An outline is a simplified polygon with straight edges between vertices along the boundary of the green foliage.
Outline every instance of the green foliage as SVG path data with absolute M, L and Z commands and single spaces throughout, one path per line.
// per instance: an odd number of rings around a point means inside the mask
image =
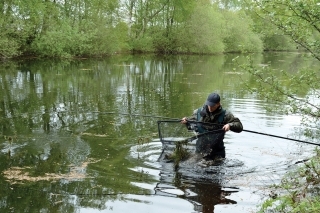
M 297 45 L 293 42 L 289 36 L 284 34 L 281 30 L 277 29 L 271 22 L 263 19 L 255 14 L 254 13 L 251 17 L 252 20 L 254 20 L 254 31 L 258 33 L 259 34 L 264 45 L 264 50 L 271 51 L 296 51 L 296 47 Z
M 32 44 L 32 51 L 41 56 L 52 57 L 68 57 L 78 55 L 99 55 L 112 54 L 118 51 L 125 51 L 129 49 L 127 45 L 126 46 L 127 39 L 126 35 L 127 29 L 126 25 L 124 23 L 120 23 L 115 27 L 110 27 L 108 28 L 99 26 L 98 29 L 87 30 L 85 33 L 77 28 L 73 28 L 67 23 L 62 23 L 58 29 L 53 29 L 49 30 L 44 34 L 39 36 Z
M 131 49 L 135 52 L 152 52 L 154 51 L 152 43 L 152 38 L 149 36 L 145 36 L 139 39 L 133 40 L 130 43 Z
M 97 55 L 112 54 L 118 51 L 125 51 L 129 48 L 127 44 L 126 45 L 127 39 L 127 35 L 126 37 L 127 30 L 126 26 L 124 23 L 120 23 L 115 27 L 110 26 L 108 27 L 109 28 L 100 26 L 96 31 L 92 39 L 89 43 L 89 48 L 87 54 L 90 55 Z
M 187 20 L 194 8 L 194 1 L 190 0 L 186 1 L 185 0 L 169 1 L 157 0 L 159 1 L 146 1 L 145 3 L 132 1 L 127 1 L 131 3 L 126 5 L 128 10 L 127 12 L 135 21 L 131 26 L 129 23 L 130 44 L 134 52 L 155 52 L 166 53 L 181 52 L 181 47 L 183 47 L 185 43 L 182 38 L 183 36 L 183 27 L 186 20 Z
M 8 29 L 1 32 L 2 35 L 0 41 L 2 49 L 1 50 L 1 57 L 10 57 L 22 54 L 36 54 L 37 56 L 54 57 L 68 57 L 80 55 L 86 55 L 109 54 L 121 50 L 127 50 L 128 46 L 124 43 L 129 39 L 126 38 L 127 32 L 126 25 L 117 19 L 118 15 L 113 15 L 118 13 L 119 2 L 117 0 L 107 1 L 91 1 L 87 2 L 79 1 L 62 3 L 58 2 L 32 0 L 28 1 L 17 1 L 5 1 L 6 6 L 0 16 L 0 20 L 4 20 L 0 24 L 2 29 Z
M 73 31 L 68 25 L 65 25 L 61 27 L 61 28 L 49 30 L 44 34 L 43 35 L 39 35 L 32 44 L 31 49 L 34 52 L 38 55 L 42 56 L 55 57 L 67 57 L 71 56 L 71 48 L 74 46 L 75 42 L 79 42 L 80 41 L 76 41 L 76 35 Z
M 297 73 L 291 73 L 289 69 L 283 70 L 273 70 L 270 63 L 268 66 L 258 67 L 250 61 L 248 65 L 242 67 L 249 72 L 257 83 L 252 88 L 252 85 L 247 85 L 249 90 L 258 94 L 260 97 L 276 104 L 273 110 L 280 110 L 289 114 L 298 114 L 303 116 L 302 123 L 306 128 L 304 132 L 306 136 L 316 138 L 319 134 L 320 130 L 317 125 L 320 117 L 320 104 L 316 101 L 320 96 L 319 90 L 320 88 L 320 78 L 317 70 L 313 67 L 308 67 L 300 69 Z M 265 19 L 264 22 L 269 22 L 273 24 L 277 27 L 277 35 L 272 36 L 280 35 L 278 42 L 291 38 L 294 43 L 299 47 L 311 53 L 311 57 L 320 60 L 320 48 L 318 48 L 318 39 L 320 36 L 320 26 L 316 20 L 320 11 L 316 5 L 311 1 L 300 2 L 300 1 L 278 0 L 274 1 L 255 1 L 257 14 L 261 17 Z M 265 38 L 271 38 L 269 33 Z M 272 41 L 277 41 L 277 39 L 272 39 Z M 281 35 L 287 35 L 287 38 Z M 277 48 L 276 42 L 274 47 Z
M 138 52 L 181 53 L 194 53 L 207 54 L 229 52 L 261 52 L 264 48 L 268 50 L 295 50 L 296 46 L 288 40 L 288 34 L 305 49 L 311 50 L 315 55 L 320 46 L 316 16 L 318 10 L 312 8 L 307 3 L 299 4 L 284 0 L 255 2 L 245 6 L 244 2 L 219 0 L 214 2 L 206 0 L 197 1 L 191 0 L 177 0 L 173 1 L 159 0 L 150 0 L 144 1 L 128 0 L 122 1 L 116 0 L 102 1 L 98 0 L 88 1 L 84 0 L 74 1 L 41 1 L 37 0 L 23 1 L 19 0 L 9 1 L 5 0 L 1 7 L 3 8 L 0 17 L 0 28 L 5 29 L 1 33 L 0 42 L 1 46 L 0 57 L 10 57 L 28 54 L 34 54 L 38 56 L 53 57 L 68 57 L 84 55 L 97 55 L 112 54 L 116 52 L 126 52 L 130 50 Z M 309 29 L 306 23 L 309 19 L 315 23 L 314 28 Z M 289 25 L 283 32 L 275 28 L 271 23 L 275 23 L 279 28 Z M 284 22 L 286 15 L 292 15 L 292 20 Z M 303 18 L 305 22 L 296 22 L 299 17 Z M 288 9 L 280 4 L 289 5 L 292 9 Z M 281 19 L 276 18 L 278 14 L 282 15 Z M 267 11 L 272 15 L 263 15 Z M 310 17 L 303 15 L 307 13 Z
M 294 73 L 289 69 L 277 70 L 272 69 L 271 63 L 258 67 L 249 57 L 249 63 L 241 67 L 249 72 L 253 78 L 246 84 L 249 91 L 253 92 L 263 99 L 275 104 L 271 110 L 291 114 L 297 114 L 302 117 L 301 123 L 304 131 L 303 132 L 305 136 L 318 140 L 320 133 L 319 125 L 320 119 L 320 106 L 319 102 L 320 94 L 320 79 L 318 71 L 315 66 L 311 66 L 299 69 L 299 71 Z M 271 23 L 278 29 L 269 31 L 274 32 L 274 36 L 263 29 L 259 32 L 265 32 L 263 38 L 269 49 L 282 49 L 286 47 L 291 50 L 291 45 L 287 38 L 294 42 L 298 48 L 311 53 L 304 55 L 305 59 L 310 56 L 314 59 L 320 61 L 320 51 L 319 44 L 320 30 L 319 15 L 320 9 L 316 2 L 310 1 L 273 0 L 275 1 L 264 0 L 262 1 L 254 1 L 256 7 L 255 10 L 259 17 L 263 18 L 262 23 Z M 278 192 L 277 196 L 273 196 L 263 203 L 260 212 L 320 212 L 319 182 L 320 184 L 320 156 L 317 149 L 317 155 L 297 171 L 286 176 L 278 188 Z M 292 66 L 298 66 L 296 61 Z M 260 24 L 260 29 L 262 28 L 262 24 Z M 265 25 L 269 28 L 270 25 Z M 280 45 L 281 42 L 285 43 Z
M 263 38 L 264 47 L 265 50 L 278 51 L 296 51 L 296 45 L 291 41 L 289 37 L 284 35 L 278 34 L 272 34 L 268 35 L 265 35 Z
M 130 48 L 128 44 L 129 39 L 128 32 L 128 26 L 127 24 L 123 22 L 119 22 L 116 26 L 112 31 L 115 35 L 114 36 L 117 41 L 116 51 L 128 51 Z
M 3 58 L 8 58 L 13 57 L 19 55 L 19 49 L 20 45 L 19 44 L 16 40 L 9 38 L 6 36 L 1 36 L 0 43 L 0 57 Z
M 293 42 L 291 38 L 279 29 L 271 22 L 267 19 L 262 18 L 259 14 L 259 8 L 255 8 L 254 10 L 246 11 L 247 14 L 250 15 L 250 19 L 254 22 L 252 24 L 253 30 L 257 35 L 258 33 L 260 37 L 263 42 L 264 50 L 279 51 L 296 51 L 296 47 L 297 45 Z
M 253 21 L 244 13 L 240 11 L 235 12 L 233 11 L 227 11 L 223 13 L 226 20 L 226 36 L 224 40 L 226 47 L 225 52 L 262 52 L 263 48 L 263 44 L 258 34 L 254 33 L 252 29 Z
M 167 53 L 174 53 L 183 52 L 183 47 L 185 47 L 184 32 L 184 28 L 180 26 L 179 27 L 175 27 L 170 30 L 170 33 L 167 32 L 167 29 L 158 27 L 153 27 L 150 33 L 150 37 L 152 41 L 153 42 L 149 44 L 152 45 L 152 49 L 157 52 L 166 54 Z
M 17 23 L 15 23 L 9 19 L 5 17 L 1 17 L 1 14 L 0 16 L 0 29 L 1 27 L 0 36 L 0 57 L 3 58 L 8 58 L 16 56 L 20 54 L 21 45 L 22 45 L 25 39 L 25 34 L 23 30 L 16 30 L 16 27 Z
M 318 22 L 319 18 L 320 10 L 319 5 L 314 1 L 302 1 L 280 0 L 268 1 L 270 0 L 265 0 L 261 1 L 254 1 L 259 16 L 263 18 L 277 27 L 283 34 L 287 35 L 297 44 L 303 49 L 308 51 L 316 58 L 320 60 L 319 38 L 320 36 L 320 23 Z
M 317 155 L 302 166 L 298 167 L 295 171 L 288 173 L 282 181 L 280 185 L 274 187 L 272 195 L 263 203 L 259 212 L 280 212 L 286 213 L 288 212 L 299 213 L 320 212 L 320 196 L 319 192 L 320 174 L 320 153 L 318 149 L 316 151 Z
M 190 18 L 186 23 L 185 30 L 182 35 L 185 45 L 181 48 L 187 52 L 206 53 L 220 53 L 224 51 L 224 45 L 223 40 L 224 32 L 224 27 L 225 23 L 221 13 L 220 13 L 216 7 L 205 4 L 204 5 L 200 4 L 194 10 Z
M 319 129 L 317 129 L 317 123 L 319 122 L 320 114 L 320 105 L 313 100 L 320 97 L 319 88 L 320 90 L 320 77 L 316 70 L 309 68 L 300 69 L 297 73 L 293 73 L 283 70 L 273 70 L 271 64 L 265 65 L 261 68 L 254 64 L 249 55 L 249 64 L 243 65 L 241 67 L 249 72 L 252 76 L 254 80 L 246 83 L 248 90 L 255 93 L 260 97 L 271 103 L 274 103 L 273 107 L 268 110 L 273 111 L 282 112 L 288 114 L 298 114 L 303 116 L 302 123 L 306 128 L 304 132 L 306 136 L 315 137 L 318 135 Z
M 151 31 L 150 36 L 153 41 L 154 50 L 161 52 L 203 53 L 207 54 L 227 52 L 261 52 L 263 49 L 263 44 L 258 34 L 254 33 L 251 28 L 252 20 L 242 12 L 226 11 L 221 10 L 217 5 L 204 1 L 199 1 L 194 7 L 193 11 L 180 25 L 171 27 L 168 31 L 168 27 L 155 26 L 151 27 Z

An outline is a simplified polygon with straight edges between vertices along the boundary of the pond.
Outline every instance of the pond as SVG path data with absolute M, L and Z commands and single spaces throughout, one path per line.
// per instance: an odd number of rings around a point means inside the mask
M 157 160 L 162 152 L 162 144 L 159 139 L 157 121 L 169 119 L 180 119 L 191 114 L 193 110 L 201 106 L 210 92 L 215 91 L 220 94 L 223 107 L 229 110 L 242 121 L 244 129 L 264 133 L 294 138 L 299 128 L 300 117 L 267 112 L 264 107 L 270 104 L 249 93 L 242 83 L 246 81 L 254 81 L 246 72 L 240 69 L 233 59 L 238 56 L 237 54 L 209 56 L 172 56 L 138 55 L 116 56 L 94 59 L 82 59 L 71 61 L 39 60 L 4 61 L 0 65 L 0 80 L 1 84 L 0 97 L 0 173 L 0 212 L 153 212 L 177 213 L 182 212 L 257 212 L 257 207 L 270 193 L 268 185 L 279 182 L 282 176 L 312 154 L 313 146 L 245 131 L 241 133 L 227 132 L 225 137 L 226 159 L 224 163 L 215 167 L 195 169 L 196 163 L 189 165 L 194 170 L 190 171 L 181 166 L 181 170 L 174 170 L 172 164 Z M 300 53 L 270 53 L 253 55 L 255 63 L 265 67 L 270 61 L 274 69 L 281 69 L 293 72 L 304 66 L 314 66 L 314 62 L 307 60 Z M 245 56 L 239 55 L 240 64 L 245 61 Z

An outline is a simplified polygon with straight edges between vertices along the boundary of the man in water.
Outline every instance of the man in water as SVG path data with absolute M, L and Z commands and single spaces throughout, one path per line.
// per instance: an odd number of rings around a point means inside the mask
M 204 105 L 198 109 L 194 110 L 192 117 L 186 117 L 182 118 L 181 123 L 186 124 L 188 128 L 193 121 L 198 121 L 196 130 L 198 134 L 204 133 L 210 131 L 221 130 L 222 133 L 212 134 L 217 136 L 214 137 L 202 136 L 198 138 L 196 146 L 196 152 L 202 153 L 205 160 L 213 160 L 217 158 L 225 158 L 225 149 L 223 140 L 224 138 L 224 133 L 230 130 L 234 132 L 240 133 L 243 129 L 242 122 L 229 111 L 224 109 L 223 109 L 220 103 L 220 98 L 219 94 L 215 93 L 210 93 Z

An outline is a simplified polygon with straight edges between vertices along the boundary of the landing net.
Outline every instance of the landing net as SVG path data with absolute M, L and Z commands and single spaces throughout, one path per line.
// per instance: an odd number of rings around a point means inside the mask
M 179 120 L 165 120 L 161 121 L 158 121 L 158 127 L 159 137 L 163 147 L 163 151 L 169 150 L 173 150 L 178 143 L 185 145 L 187 150 L 194 151 L 203 155 L 208 155 L 217 143 L 222 142 L 224 138 L 225 131 L 221 129 L 221 125 L 199 122 L 194 121 L 190 121 L 186 124 L 181 124 Z
M 228 159 L 203 161 L 204 158 L 211 152 L 212 148 L 219 148 L 219 145 L 223 145 L 223 141 L 225 133 L 222 129 L 222 125 L 204 123 L 193 121 L 189 121 L 187 125 L 180 123 L 180 120 L 163 120 L 158 122 L 159 137 L 163 148 L 158 160 L 162 163 L 161 180 L 165 182 L 170 182 L 175 181 L 174 176 L 171 169 L 174 168 L 176 172 L 179 168 L 179 175 L 184 178 L 196 181 L 214 182 L 223 185 L 233 178 L 247 171 L 243 171 L 243 163 L 240 161 L 232 159 Z M 177 149 L 181 150 L 181 146 L 178 144 L 182 145 L 182 148 L 190 153 L 186 155 L 187 157 L 183 159 L 185 152 L 180 150 L 181 155 L 176 159 Z

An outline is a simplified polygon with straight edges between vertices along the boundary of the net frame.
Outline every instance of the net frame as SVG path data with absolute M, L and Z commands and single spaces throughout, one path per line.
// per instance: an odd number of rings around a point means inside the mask
M 181 144 L 185 145 L 196 144 L 196 152 L 200 152 L 197 150 L 199 138 L 206 145 L 201 145 L 200 149 L 208 149 L 206 150 L 202 150 L 202 155 L 208 155 L 211 151 L 209 147 L 213 146 L 220 141 L 223 141 L 225 132 L 221 127 L 224 125 L 214 123 L 210 123 L 195 121 L 187 121 L 187 125 L 181 124 L 181 120 L 161 120 L 157 122 L 158 124 L 158 130 L 159 138 L 162 144 L 162 152 L 159 157 L 159 161 L 165 150 L 173 149 L 173 145 Z M 168 127 L 171 124 L 179 125 L 177 129 L 173 129 L 169 128 L 171 130 L 164 133 L 164 127 L 161 125 L 165 125 L 166 123 Z M 201 128 L 206 131 L 200 133 L 196 131 Z M 181 131 L 179 136 L 177 136 L 178 131 Z

